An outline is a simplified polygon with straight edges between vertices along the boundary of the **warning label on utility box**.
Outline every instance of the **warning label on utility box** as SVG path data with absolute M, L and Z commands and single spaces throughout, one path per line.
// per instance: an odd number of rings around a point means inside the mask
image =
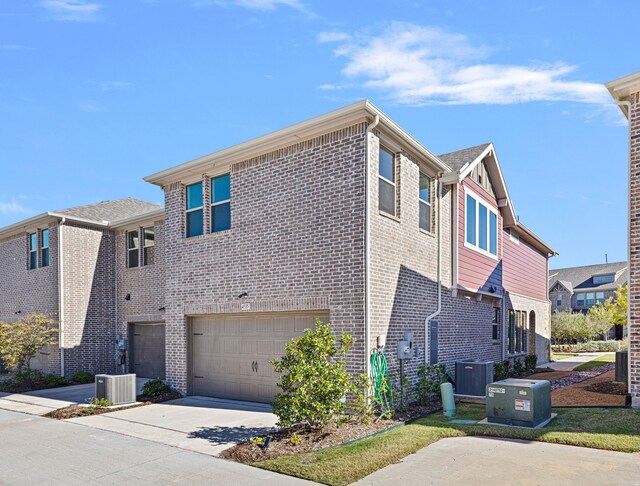
M 519 399 L 515 399 L 515 409 L 521 411 L 530 411 L 530 400 Z

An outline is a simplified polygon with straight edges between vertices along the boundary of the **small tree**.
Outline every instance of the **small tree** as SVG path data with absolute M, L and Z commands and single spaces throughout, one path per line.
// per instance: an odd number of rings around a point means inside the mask
M 51 314 L 31 313 L 19 321 L 11 324 L 0 322 L 0 357 L 7 367 L 19 370 L 24 367 L 30 369 L 31 360 L 43 347 L 55 343 L 58 323 Z
M 618 286 L 615 292 L 615 300 L 612 302 L 610 298 L 607 303 L 611 313 L 612 323 L 616 325 L 627 325 L 628 296 L 628 285 Z
M 595 338 L 606 334 L 613 325 L 613 308 L 610 299 L 603 304 L 599 304 L 590 308 L 587 319 L 589 335 L 588 338 Z
M 275 396 L 273 411 L 279 419 L 278 424 L 284 427 L 299 425 L 313 429 L 324 429 L 334 417 L 344 415 L 346 404 L 346 397 L 354 391 L 350 376 L 346 369 L 346 356 L 355 340 L 347 333 L 343 333 L 338 344 L 328 324 L 323 324 L 318 318 L 315 330 L 307 329 L 304 335 L 291 341 L 286 347 L 285 356 L 271 361 L 275 371 L 281 375 L 279 386 L 283 391 Z

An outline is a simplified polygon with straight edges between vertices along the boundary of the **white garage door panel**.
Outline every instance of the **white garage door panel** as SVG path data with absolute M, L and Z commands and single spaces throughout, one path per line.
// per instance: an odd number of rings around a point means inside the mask
M 316 316 L 307 314 L 287 314 L 277 315 L 253 314 L 226 316 L 200 316 L 191 318 L 191 329 L 192 369 L 191 380 L 192 394 L 261 402 L 270 402 L 279 390 L 277 386 L 278 377 L 269 361 L 275 358 L 280 358 L 284 353 L 286 345 L 294 337 L 302 335 L 306 328 L 314 328 Z M 317 316 L 324 322 L 328 322 L 328 314 L 320 312 Z

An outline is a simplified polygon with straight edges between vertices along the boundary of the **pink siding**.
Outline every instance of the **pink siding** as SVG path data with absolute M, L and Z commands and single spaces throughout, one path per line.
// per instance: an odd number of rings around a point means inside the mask
M 519 244 L 511 241 L 508 231 L 504 229 L 503 234 L 503 285 L 507 291 L 541 300 L 547 300 L 547 266 L 548 260 L 545 256 L 522 239 Z
M 458 284 L 465 288 L 475 291 L 480 290 L 488 292 L 492 286 L 502 288 L 502 264 L 500 259 L 502 255 L 502 217 L 498 208 L 496 200 L 479 185 L 467 177 L 458 187 Z M 497 260 L 465 246 L 465 188 L 469 189 L 490 204 L 498 213 L 498 256 Z

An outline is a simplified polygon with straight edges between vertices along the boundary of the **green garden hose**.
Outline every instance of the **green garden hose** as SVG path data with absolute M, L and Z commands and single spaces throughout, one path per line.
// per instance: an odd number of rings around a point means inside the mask
M 393 411 L 393 396 L 389 372 L 386 357 L 381 351 L 376 351 L 370 356 L 371 374 L 371 378 L 374 394 L 374 400 L 380 407 L 382 413 L 380 418 Z

